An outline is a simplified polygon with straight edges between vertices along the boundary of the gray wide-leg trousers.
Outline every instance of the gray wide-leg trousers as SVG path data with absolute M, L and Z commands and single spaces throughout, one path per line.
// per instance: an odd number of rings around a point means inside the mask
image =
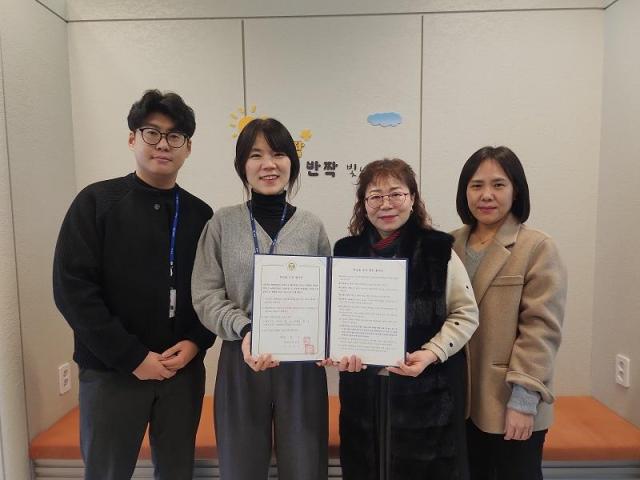
M 278 367 L 261 372 L 254 372 L 244 363 L 240 341 L 225 341 L 222 346 L 215 389 L 215 424 L 221 480 L 266 480 L 272 453 L 272 438 L 276 457 L 279 480 L 326 480 L 328 476 L 328 401 L 325 369 L 312 363 L 281 363 Z

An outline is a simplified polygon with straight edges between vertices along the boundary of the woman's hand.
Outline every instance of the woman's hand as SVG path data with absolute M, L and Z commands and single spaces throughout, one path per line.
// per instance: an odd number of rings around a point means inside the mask
M 359 372 L 367 368 L 367 365 L 362 363 L 361 358 L 355 355 L 351 355 L 350 357 L 345 356 L 341 358 L 340 362 L 333 362 L 340 372 Z
M 534 415 L 522 413 L 507 407 L 505 417 L 505 433 L 504 440 L 528 440 L 531 436 L 534 423 Z
M 319 367 L 334 366 L 334 363 L 332 359 L 330 358 L 326 358 L 322 360 L 316 362 L 316 365 Z
M 253 370 L 257 372 L 276 367 L 279 365 L 279 361 L 273 360 L 271 354 L 262 354 L 258 357 L 252 356 L 250 352 L 251 338 L 251 332 L 248 332 L 243 339 L 241 347 L 245 363 Z
M 387 370 L 392 373 L 399 375 L 416 377 L 422 373 L 426 367 L 438 360 L 438 358 L 431 350 L 419 350 L 412 353 L 406 353 L 406 362 L 398 362 L 398 367 L 387 367 Z

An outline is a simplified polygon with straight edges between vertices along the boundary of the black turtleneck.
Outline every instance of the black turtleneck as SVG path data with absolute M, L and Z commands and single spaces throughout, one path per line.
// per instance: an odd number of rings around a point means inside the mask
M 140 176 L 139 177 L 135 171 L 133 173 L 133 177 L 137 183 L 145 187 L 162 192 L 173 192 L 177 187 L 177 182 L 173 187 L 166 189 L 164 189 L 153 186 L 144 181 Z
M 283 226 L 292 216 L 297 208 L 286 202 L 286 191 L 276 195 L 267 195 L 261 194 L 252 190 L 251 205 L 253 209 L 253 215 L 256 220 L 271 238 L 274 238 L 280 228 L 280 222 L 285 202 L 287 205 L 287 211 Z

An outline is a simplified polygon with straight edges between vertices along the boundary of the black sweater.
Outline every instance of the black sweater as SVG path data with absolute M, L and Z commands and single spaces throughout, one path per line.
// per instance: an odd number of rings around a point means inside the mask
M 154 189 L 131 174 L 125 177 L 95 183 L 82 190 L 72 203 L 63 222 L 56 246 L 53 273 L 53 289 L 56 305 L 74 331 L 74 359 L 80 367 L 131 372 L 143 361 L 149 351 L 160 353 L 181 340 L 188 339 L 199 345 L 201 358 L 216 337 L 200 323 L 192 306 L 190 283 L 197 242 L 204 225 L 213 214 L 211 208 L 199 199 L 178 187 L 170 190 Z M 176 317 L 169 319 L 169 246 L 176 188 L 180 194 L 179 218 L 175 250 L 175 284 L 177 292 Z

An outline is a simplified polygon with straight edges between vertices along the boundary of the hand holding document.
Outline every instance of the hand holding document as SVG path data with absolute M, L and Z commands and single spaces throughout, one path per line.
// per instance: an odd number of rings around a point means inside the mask
M 330 356 L 336 361 L 345 356 L 355 355 L 361 358 L 363 364 L 378 365 L 395 365 L 398 360 L 404 358 L 405 350 L 405 330 L 407 261 L 399 259 L 360 258 L 333 258 L 332 261 L 330 327 Z
M 264 353 L 271 353 L 274 359 L 282 361 L 309 361 L 325 359 L 327 285 L 326 280 L 328 262 L 326 257 L 266 255 L 256 254 L 254 258 L 254 285 L 251 353 L 255 356 Z
M 272 368 L 279 366 L 279 361 L 273 360 L 271 354 L 264 353 L 256 357 L 252 356 L 250 351 L 251 339 L 251 331 L 245 335 L 242 341 L 241 349 L 245 363 L 253 370 L 257 372 Z
M 358 355 L 368 365 L 395 365 L 398 359 L 404 358 L 405 345 L 406 284 L 407 262 L 403 259 L 343 258 L 267 255 L 255 254 L 251 354 L 256 357 L 263 353 L 270 353 L 276 361 L 317 361 L 329 357 L 338 360 L 344 356 Z

